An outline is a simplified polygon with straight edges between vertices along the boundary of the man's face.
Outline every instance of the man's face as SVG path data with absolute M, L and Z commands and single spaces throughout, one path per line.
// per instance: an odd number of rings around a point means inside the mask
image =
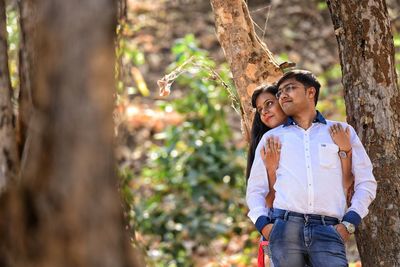
M 279 87 L 277 96 L 279 96 L 279 102 L 285 114 L 289 116 L 293 116 L 306 109 L 307 109 L 310 103 L 310 95 L 308 91 L 311 88 L 305 88 L 304 85 L 293 78 L 291 78 L 281 83 Z

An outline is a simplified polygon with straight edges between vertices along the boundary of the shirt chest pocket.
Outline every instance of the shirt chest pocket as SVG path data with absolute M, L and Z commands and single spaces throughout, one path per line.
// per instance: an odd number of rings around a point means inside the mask
M 321 167 L 328 168 L 336 168 L 339 166 L 339 162 L 338 151 L 339 150 L 338 146 L 334 144 L 324 143 L 320 143 L 318 148 L 319 156 L 319 160 Z

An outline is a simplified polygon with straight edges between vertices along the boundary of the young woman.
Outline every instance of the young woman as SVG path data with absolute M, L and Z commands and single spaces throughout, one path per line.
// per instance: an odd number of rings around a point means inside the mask
M 251 137 L 247 162 L 246 177 L 248 180 L 250 173 L 251 167 L 254 160 L 256 147 L 264 134 L 271 129 L 281 125 L 288 119 L 282 110 L 275 96 L 279 89 L 274 85 L 262 85 L 255 90 L 252 96 L 252 105 L 256 110 L 251 131 Z M 276 173 L 279 163 L 281 145 L 278 137 L 274 137 L 267 139 L 267 145 L 261 152 L 261 156 L 264 161 L 268 175 L 269 191 L 266 197 L 266 206 L 271 209 L 275 195 L 274 186 L 276 179 Z M 350 140 L 349 129 L 344 129 L 339 123 L 330 127 L 330 132 L 333 142 L 344 150 L 351 150 L 351 145 Z M 341 160 L 343 175 L 343 186 L 348 202 L 351 197 L 351 189 L 354 182 L 354 178 L 351 173 L 351 157 Z M 260 244 L 258 260 L 260 266 L 264 267 L 264 249 L 266 249 L 267 241 L 262 241 Z

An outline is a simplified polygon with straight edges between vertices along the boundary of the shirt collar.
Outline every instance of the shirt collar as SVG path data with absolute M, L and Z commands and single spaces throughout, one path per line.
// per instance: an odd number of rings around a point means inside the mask
M 313 121 L 313 123 L 318 123 L 327 124 L 326 120 L 321 113 L 317 110 L 317 114 Z M 284 127 L 292 125 L 296 125 L 298 124 L 294 121 L 293 117 L 289 116 L 286 122 L 283 126 Z

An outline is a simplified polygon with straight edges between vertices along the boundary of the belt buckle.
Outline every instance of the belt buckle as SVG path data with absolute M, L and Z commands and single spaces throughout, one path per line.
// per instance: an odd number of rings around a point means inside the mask
M 304 214 L 305 224 L 306 226 L 308 224 L 309 216 L 310 215 Z

